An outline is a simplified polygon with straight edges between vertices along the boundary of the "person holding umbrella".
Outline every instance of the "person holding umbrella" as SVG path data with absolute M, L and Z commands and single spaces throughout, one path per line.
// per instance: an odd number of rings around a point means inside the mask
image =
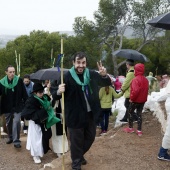
M 100 109 L 99 92 L 98 86 L 107 86 L 111 85 L 111 80 L 107 74 L 106 69 L 101 62 L 97 63 L 99 72 L 87 69 L 87 55 L 83 52 L 79 52 L 74 55 L 73 62 L 73 66 L 64 76 L 64 84 L 59 84 L 57 92 L 52 94 L 55 99 L 56 95 L 61 97 L 61 94 L 64 93 L 65 105 L 65 115 L 66 125 L 68 128 L 68 134 L 69 132 L 71 147 L 70 145 L 72 164 L 72 170 L 81 170 L 81 165 L 87 163 L 84 157 L 84 155 L 90 148 L 95 138 L 96 130 L 96 125 L 99 118 Z

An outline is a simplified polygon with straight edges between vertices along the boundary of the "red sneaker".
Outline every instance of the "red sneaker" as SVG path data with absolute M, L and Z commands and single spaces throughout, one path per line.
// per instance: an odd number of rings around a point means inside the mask
M 142 136 L 142 131 L 136 130 L 136 134 L 139 136 Z
M 134 129 L 132 128 L 127 127 L 129 128 L 124 128 L 123 131 L 127 133 L 133 133 L 134 131 Z

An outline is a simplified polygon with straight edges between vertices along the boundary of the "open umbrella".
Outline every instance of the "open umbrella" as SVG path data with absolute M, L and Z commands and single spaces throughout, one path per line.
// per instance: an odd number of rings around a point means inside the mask
M 56 67 L 52 67 L 54 68 L 43 69 L 39 70 L 36 72 L 30 75 L 30 79 L 39 80 L 58 80 L 61 74 L 60 70 Z M 70 69 L 64 69 L 63 68 L 64 72 L 66 72 Z
M 112 53 L 114 56 L 120 57 L 128 59 L 130 59 L 143 62 L 148 62 L 149 60 L 145 55 L 135 50 L 129 49 L 119 49 L 121 50 L 117 50 Z
M 168 30 L 170 30 L 170 12 L 163 14 L 156 17 L 148 21 L 147 24 L 148 24 L 154 27 L 161 28 Z

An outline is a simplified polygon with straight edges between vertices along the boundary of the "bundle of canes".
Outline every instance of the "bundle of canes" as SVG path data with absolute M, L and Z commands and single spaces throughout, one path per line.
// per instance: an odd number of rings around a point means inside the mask
M 64 93 L 62 93 L 62 104 L 61 102 L 62 106 L 62 114 L 63 120 L 62 118 L 63 122 L 62 121 L 63 125 L 63 142 L 62 140 L 63 148 L 62 163 L 62 170 L 65 170 L 65 161 L 64 157 L 65 153 L 65 141 L 66 137 L 65 126 L 65 119 L 64 104 Z M 64 59 L 63 50 L 63 40 L 61 37 L 61 84 L 63 84 L 63 71 L 64 73 L 63 66 L 63 57 Z

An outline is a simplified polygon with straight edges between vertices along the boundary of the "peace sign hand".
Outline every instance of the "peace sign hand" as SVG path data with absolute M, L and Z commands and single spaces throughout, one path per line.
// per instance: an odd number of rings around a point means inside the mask
M 102 76 L 106 76 L 107 74 L 106 68 L 103 66 L 101 61 L 99 61 L 98 63 L 97 61 L 98 71 L 99 69 L 99 74 Z

